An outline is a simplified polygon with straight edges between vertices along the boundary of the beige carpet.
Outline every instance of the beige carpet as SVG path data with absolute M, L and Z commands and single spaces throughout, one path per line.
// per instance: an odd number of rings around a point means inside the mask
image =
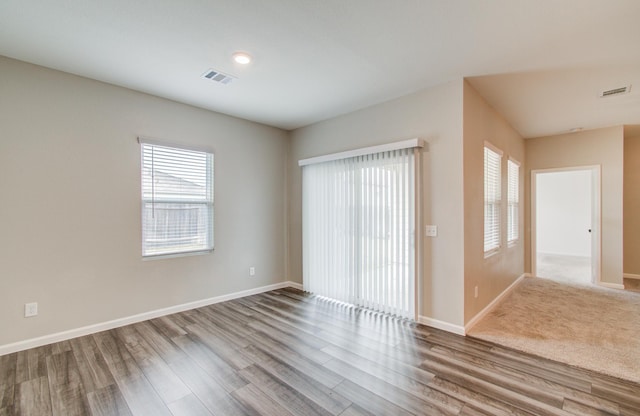
M 561 362 L 611 375 L 623 379 L 640 382 L 640 293 L 589 286 L 562 283 L 540 278 L 526 278 L 495 308 L 483 319 L 471 329 L 469 335 L 478 338 Z

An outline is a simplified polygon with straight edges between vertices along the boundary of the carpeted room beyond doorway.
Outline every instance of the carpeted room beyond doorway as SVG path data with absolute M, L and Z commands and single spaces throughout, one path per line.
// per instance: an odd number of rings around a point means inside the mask
M 540 278 L 526 278 L 492 311 L 469 331 L 470 336 L 561 362 L 640 383 L 640 293 L 572 284 L 560 283 Z

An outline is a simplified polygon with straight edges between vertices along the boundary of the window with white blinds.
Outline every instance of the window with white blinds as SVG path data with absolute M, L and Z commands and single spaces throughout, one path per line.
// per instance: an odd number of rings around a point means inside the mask
M 489 255 L 500 249 L 501 217 L 501 170 L 502 152 L 485 142 L 484 153 L 484 249 L 485 255 Z
M 148 143 L 141 141 L 142 215 L 142 252 L 144 257 L 160 256 L 211 251 L 213 247 L 213 168 L 214 158 L 212 153 Z
M 511 159 L 509 159 L 507 163 L 507 173 L 508 179 L 507 194 L 508 192 L 507 201 L 508 216 L 507 229 L 507 240 L 508 244 L 514 244 L 519 238 L 519 170 L 520 166 L 519 163 Z
M 415 319 L 415 158 L 412 147 L 313 164 L 303 166 L 303 273 L 304 289 L 316 294 L 404 317 Z

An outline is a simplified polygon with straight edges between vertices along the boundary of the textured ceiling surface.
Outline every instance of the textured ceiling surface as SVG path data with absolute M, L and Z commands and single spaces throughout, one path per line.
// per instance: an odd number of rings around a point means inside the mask
M 107 1 L 65 0 L 4 0 L 0 2 L 0 55 L 41 65 L 285 129 L 292 129 L 405 95 L 424 88 L 466 78 L 525 137 L 559 133 L 576 127 L 589 128 L 620 124 L 640 124 L 640 0 L 402 0 L 394 2 L 378 0 L 205 0 L 111 0 Z M 604 101 L 597 98 L 598 90 L 633 84 L 632 93 Z M 210 67 L 238 78 L 223 86 L 200 77 Z M 244 68 L 230 61 L 232 53 L 239 50 L 250 53 L 255 61 Z

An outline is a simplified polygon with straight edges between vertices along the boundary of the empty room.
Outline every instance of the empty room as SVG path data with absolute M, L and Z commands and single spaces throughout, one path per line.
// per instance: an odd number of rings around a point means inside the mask
M 640 4 L 638 0 L 399 0 L 142 1 L 2 0 L 0 10 L 0 415 L 346 415 L 640 415 Z

